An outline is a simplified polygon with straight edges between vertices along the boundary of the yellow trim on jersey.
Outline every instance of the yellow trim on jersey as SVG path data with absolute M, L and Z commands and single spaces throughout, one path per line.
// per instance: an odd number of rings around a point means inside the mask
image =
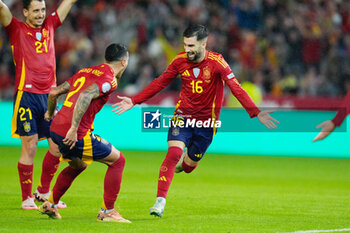
M 174 114 L 176 114 L 176 112 L 181 102 L 181 100 L 179 100 L 176 105 L 175 107 Z
M 11 136 L 15 138 L 20 138 L 20 136 L 17 132 L 16 134 L 17 128 L 17 117 L 20 103 L 22 98 L 23 92 L 24 91 L 18 90 L 17 94 L 14 108 L 13 112 L 13 116 L 11 126 Z
M 212 110 L 212 118 L 214 121 L 213 132 L 213 136 L 211 137 L 214 137 L 216 133 L 216 129 L 215 124 L 216 121 L 215 108 L 216 94 L 213 101 Z
M 176 59 L 183 58 L 187 58 L 187 54 L 185 53 L 181 54 L 176 55 L 172 61 L 173 63 Z
M 86 134 L 83 139 L 84 141 L 84 145 L 83 150 L 82 161 L 89 165 L 92 163 L 93 159 L 93 152 L 91 136 L 90 129 Z
M 71 159 L 67 158 L 63 158 L 63 157 L 62 153 L 60 157 L 60 162 L 68 162 L 73 161 Z
M 22 68 L 20 80 L 20 83 L 18 87 L 18 90 L 23 90 L 24 85 L 25 81 L 26 74 L 25 67 L 25 63 L 23 58 L 22 64 Z
M 209 52 L 208 57 L 210 59 L 216 61 L 224 68 L 228 67 L 228 65 L 226 61 L 219 55 L 215 55 L 215 54 Z
M 15 67 L 16 65 L 16 63 L 14 57 L 14 45 L 11 45 L 11 48 L 13 56 L 13 60 Z

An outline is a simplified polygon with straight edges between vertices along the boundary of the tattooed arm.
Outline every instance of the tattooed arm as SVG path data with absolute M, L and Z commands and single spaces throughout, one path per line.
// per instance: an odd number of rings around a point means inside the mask
M 57 105 L 57 100 L 59 96 L 68 92 L 70 88 L 70 84 L 69 86 L 68 82 L 64 82 L 64 83 L 57 87 L 51 90 L 48 97 L 48 109 L 46 113 L 45 114 L 45 120 L 49 121 L 50 120 L 53 118 Z
M 70 145 L 70 149 L 72 149 L 77 141 L 77 131 L 80 124 L 80 122 L 83 116 L 90 105 L 91 101 L 96 98 L 99 97 L 99 89 L 97 85 L 98 84 L 93 83 L 80 94 L 77 100 L 73 113 L 72 121 L 71 126 L 69 130 L 66 135 L 65 139 L 63 140 L 63 144 Z

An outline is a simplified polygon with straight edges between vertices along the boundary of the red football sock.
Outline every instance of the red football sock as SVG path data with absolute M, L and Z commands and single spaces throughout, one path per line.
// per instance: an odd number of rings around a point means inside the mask
M 183 171 L 186 173 L 191 173 L 198 165 L 193 166 L 187 165 L 183 160 L 182 165 Z
M 28 197 L 32 197 L 32 193 L 31 195 L 32 189 L 32 185 L 33 177 L 32 179 L 33 173 L 33 164 L 31 165 L 25 165 L 18 162 L 18 170 L 21 188 L 22 194 L 22 201 L 26 200 Z
M 157 197 L 162 197 L 166 198 L 167 194 L 174 175 L 176 165 L 179 160 L 180 159 L 183 152 L 182 148 L 176 147 L 169 147 L 166 157 L 162 164 L 160 168 L 158 183 L 158 188 Z
M 60 162 L 60 158 L 53 155 L 48 151 L 45 156 L 42 164 L 42 168 L 41 179 L 37 189 L 41 193 L 48 193 L 50 190 L 50 184 L 59 166 Z
M 125 157 L 120 152 L 120 157 L 118 160 L 108 167 L 105 177 L 104 182 L 104 201 L 102 205 L 103 210 L 104 209 L 113 209 L 114 207 L 115 202 L 119 193 L 122 179 L 122 175 L 125 164 Z
M 49 202 L 53 204 L 58 204 L 58 203 L 60 199 L 65 193 L 71 185 L 75 178 L 82 172 L 87 168 L 85 167 L 78 169 L 74 169 L 70 166 L 69 166 L 64 169 L 61 172 L 57 178 L 57 180 L 52 190 L 51 196 L 50 195 Z M 51 200 L 51 197 L 52 197 L 53 200 Z

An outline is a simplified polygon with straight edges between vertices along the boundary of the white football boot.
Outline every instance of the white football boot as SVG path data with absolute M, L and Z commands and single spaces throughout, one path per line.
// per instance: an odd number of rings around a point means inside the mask
M 157 217 L 162 217 L 162 215 L 163 215 L 166 202 L 166 199 L 162 197 L 157 197 L 156 202 L 149 210 L 150 211 L 150 215 L 159 216 Z

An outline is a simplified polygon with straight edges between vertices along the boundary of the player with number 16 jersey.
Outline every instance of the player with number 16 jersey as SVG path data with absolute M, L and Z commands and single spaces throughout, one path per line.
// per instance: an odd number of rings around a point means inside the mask
M 206 50 L 206 46 L 208 35 L 207 29 L 202 25 L 191 25 L 183 32 L 184 40 L 184 52 L 178 54 L 162 75 L 154 80 L 143 90 L 138 94 L 132 98 L 124 97 L 119 97 L 123 100 L 113 106 L 117 106 L 113 111 L 120 114 L 133 107 L 134 105 L 139 104 L 149 99 L 165 87 L 180 74 L 182 81 L 182 86 L 178 102 L 176 106 L 172 124 L 169 128 L 168 135 L 168 153 L 160 168 L 158 182 L 158 186 L 156 203 L 150 209 L 150 214 L 161 217 L 163 215 L 166 202 L 166 197 L 175 172 L 185 171 L 187 173 L 192 172 L 197 166 L 211 143 L 216 132 L 216 127 L 223 101 L 224 89 L 225 82 L 229 87 L 233 95 L 238 99 L 251 117 L 257 117 L 263 124 L 269 128 L 275 128 L 276 126 L 272 121 L 279 122 L 272 118 L 267 111 L 260 111 L 247 93 L 242 88 L 229 66 L 220 54 Z M 215 123 L 205 124 L 208 120 Z

